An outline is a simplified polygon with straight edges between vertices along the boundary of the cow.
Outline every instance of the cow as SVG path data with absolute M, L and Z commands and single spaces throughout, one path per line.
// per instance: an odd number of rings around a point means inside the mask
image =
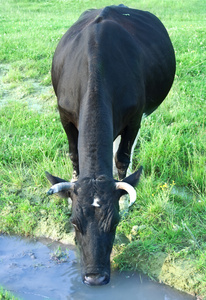
M 61 197 L 70 197 L 72 201 L 72 209 L 71 222 L 75 229 L 75 240 L 80 252 L 83 283 L 90 285 L 100 285 L 107 284 L 110 280 L 110 257 L 115 236 L 116 228 L 120 220 L 119 203 L 120 197 L 127 193 L 130 197 L 130 206 L 134 203 L 136 196 L 135 188 L 141 175 L 142 166 L 135 172 L 126 177 L 127 170 L 130 162 L 130 154 L 141 124 L 142 117 L 150 114 L 160 105 L 167 95 L 173 83 L 175 72 L 175 56 L 173 47 L 166 29 L 158 18 L 149 12 L 129 8 L 123 5 L 117 6 L 108 6 L 102 9 L 93 9 L 85 11 L 76 22 L 64 35 L 60 41 L 53 56 L 52 69 L 52 83 L 58 102 L 58 107 L 62 124 L 68 138 L 70 158 L 73 166 L 73 178 L 70 182 L 47 173 L 47 177 L 52 184 L 48 194 L 58 193 Z M 113 174 L 113 141 L 120 136 L 120 142 L 114 159 L 118 174 L 118 180 Z

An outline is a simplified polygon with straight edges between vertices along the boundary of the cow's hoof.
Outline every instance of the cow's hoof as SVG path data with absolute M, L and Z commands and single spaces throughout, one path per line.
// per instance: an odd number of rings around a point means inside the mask
M 73 171 L 71 182 L 73 182 L 73 183 L 77 181 L 78 179 L 78 173 L 75 171 Z

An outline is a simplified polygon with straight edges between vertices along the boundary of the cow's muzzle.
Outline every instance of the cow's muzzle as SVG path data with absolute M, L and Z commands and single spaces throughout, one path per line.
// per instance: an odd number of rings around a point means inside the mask
M 94 274 L 90 273 L 92 274 L 86 274 L 84 277 L 83 281 L 85 284 L 93 286 L 104 285 L 108 283 L 109 283 L 110 279 L 110 277 L 107 273 L 103 274 Z

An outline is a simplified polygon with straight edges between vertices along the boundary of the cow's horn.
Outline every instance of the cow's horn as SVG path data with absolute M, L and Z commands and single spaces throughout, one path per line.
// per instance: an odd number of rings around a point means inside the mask
M 130 202 L 129 207 L 135 202 L 136 198 L 136 192 L 134 188 L 134 187 L 129 184 L 125 182 L 117 182 L 116 185 L 116 189 L 120 189 L 124 190 L 129 194 L 130 198 Z
M 55 184 L 51 187 L 47 193 L 48 195 L 52 195 L 52 194 L 64 191 L 68 191 L 73 189 L 75 184 L 70 182 L 62 182 Z

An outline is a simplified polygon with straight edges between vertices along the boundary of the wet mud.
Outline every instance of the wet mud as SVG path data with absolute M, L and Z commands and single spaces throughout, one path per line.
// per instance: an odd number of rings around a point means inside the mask
M 90 287 L 83 284 L 81 280 L 80 267 L 76 255 L 74 246 L 61 244 L 48 239 L 40 239 L 36 240 L 0 235 L 0 285 L 9 290 L 22 299 L 27 300 L 49 299 L 54 300 L 77 300 L 81 299 L 90 300 L 96 299 L 100 300 L 111 299 L 126 300 L 124 299 L 137 300 L 194 300 L 195 298 L 191 296 L 175 290 L 167 286 L 156 283 L 152 281 L 145 276 L 132 272 L 113 272 L 111 276 L 111 281 L 108 285 L 100 287 Z

